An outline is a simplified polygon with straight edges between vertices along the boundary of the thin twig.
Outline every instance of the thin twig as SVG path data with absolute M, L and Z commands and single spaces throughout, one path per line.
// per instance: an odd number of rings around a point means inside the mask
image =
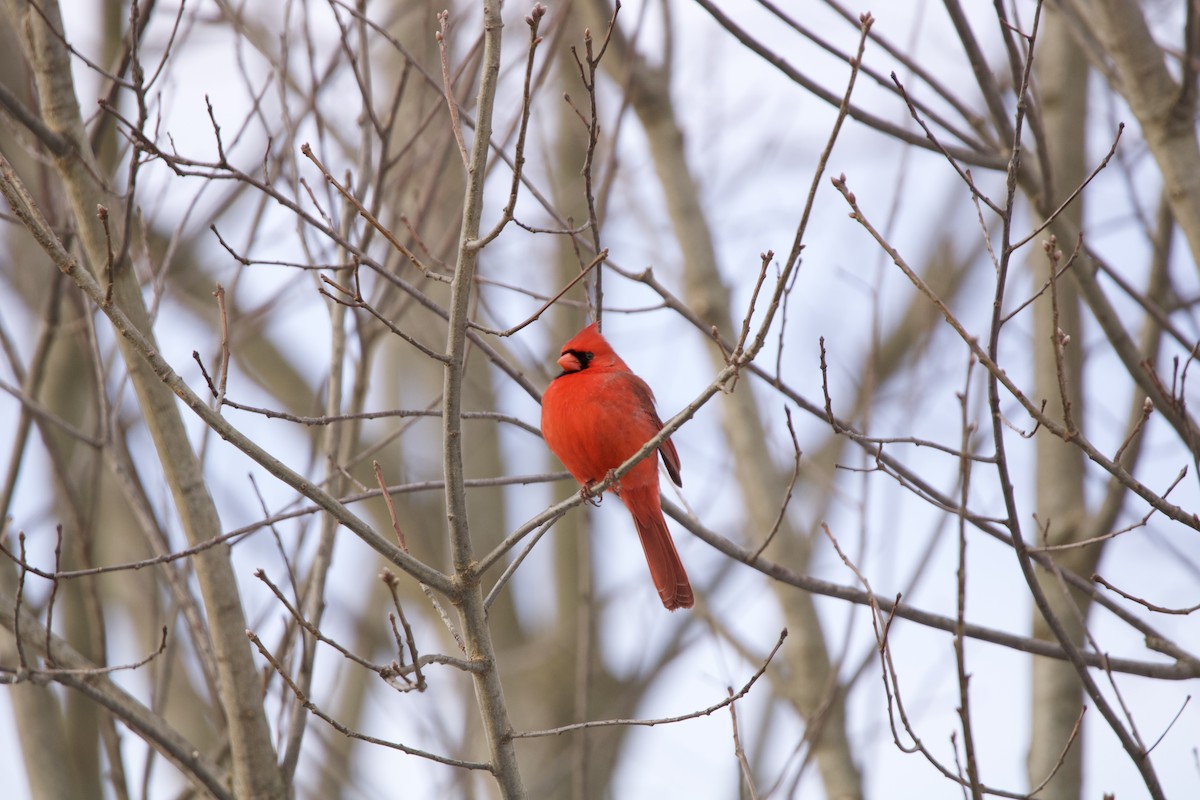
M 594 728 L 618 726 L 642 726 L 651 727 L 664 724 L 671 724 L 707 716 L 734 703 L 744 697 L 763 674 L 782 645 L 788 634 L 786 627 L 781 632 L 778 640 L 757 670 L 737 693 L 731 693 L 727 698 L 703 709 L 676 716 L 648 719 L 614 719 L 580 722 L 551 729 L 527 731 L 516 731 L 511 734 L 513 738 L 535 738 L 560 735 L 576 731 Z
M 501 218 L 490 232 L 469 245 L 479 250 L 500 235 L 508 223 L 513 220 L 524 168 L 527 131 L 532 105 L 533 93 L 532 89 L 534 57 L 537 47 L 542 41 L 539 31 L 540 22 L 547 12 L 546 7 L 540 3 L 535 3 L 529 14 L 525 17 L 525 21 L 530 30 L 530 41 L 527 54 L 525 74 L 522 95 L 522 104 L 518 131 L 513 156 L 513 174 L 508 201 L 501 214 Z M 462 141 L 455 108 L 452 106 L 454 129 L 465 159 L 465 148 Z M 439 44 L 443 52 L 443 73 L 445 69 L 444 47 L 439 33 Z
M 783 500 L 780 506 L 775 522 L 762 543 L 754 553 L 751 560 L 757 560 L 771 542 L 780 528 L 785 517 L 797 482 L 800 474 L 802 451 L 799 445 L 793 422 L 790 408 L 784 406 L 787 427 L 793 448 L 793 471 Z
M 409 747 L 405 745 L 371 736 L 352 730 L 324 711 L 306 696 L 279 662 L 262 643 L 258 636 L 251 631 L 247 631 L 246 635 L 274 670 L 280 676 L 303 708 L 318 717 L 344 736 L 395 750 L 442 764 L 459 768 L 492 772 L 492 766 L 487 763 L 461 760 Z
M 1098 574 L 1094 574 L 1091 580 L 1104 586 L 1110 590 L 1129 600 L 1137 603 L 1156 613 L 1176 615 L 1188 615 L 1200 609 L 1200 604 L 1186 608 L 1174 609 L 1156 605 L 1126 592 L 1113 585 Z
M 736 704 L 731 701 L 729 706 L 735 755 L 742 773 L 750 800 L 758 800 L 759 796 L 754 782 L 753 773 L 743 747 L 739 731 L 736 708 Z M 731 699 L 733 695 L 733 687 L 727 687 L 727 692 Z
M 390 521 L 399 546 L 403 552 L 409 552 L 405 536 L 399 524 L 398 516 L 383 474 L 381 466 L 378 461 L 373 461 L 373 469 L 376 480 L 388 511 Z M 461 652 L 466 653 L 467 649 L 461 635 L 438 599 L 424 583 L 417 583 L 426 596 L 458 645 Z M 390 578 L 391 573 L 385 570 L 384 581 L 393 595 L 395 604 L 399 609 L 399 604 L 394 577 Z M 413 659 L 416 660 L 415 643 L 412 648 Z
M 589 264 L 585 267 L 555 295 L 544 302 L 534 313 L 518 324 L 506 330 L 492 330 L 471 322 L 471 327 L 503 338 L 511 336 L 538 319 L 549 308 L 578 283 L 593 269 L 602 264 L 608 257 L 609 249 L 602 249 L 592 260 Z
M 353 205 L 360 215 L 374 228 L 387 239 L 389 243 L 426 277 L 448 283 L 448 278 L 433 271 L 426 267 L 412 251 L 400 242 L 390 230 L 385 226 L 368 210 L 362 204 L 359 199 L 331 174 L 313 152 L 308 143 L 301 145 L 301 151 L 319 170 L 330 185 L 334 186 L 341 195 Z
M 1009 252 L 1016 251 L 1026 244 L 1052 224 L 1075 199 L 1108 164 L 1116 152 L 1119 141 L 1124 130 L 1124 122 L 1118 124 L 1117 134 L 1107 154 L 1082 183 L 1053 211 L 1047 216 L 1045 220 L 1024 237 L 1009 246 Z
M 443 93 L 446 101 L 450 116 L 451 129 L 456 140 L 464 169 L 469 166 L 469 160 L 459 117 L 458 106 L 449 72 L 446 41 L 449 11 L 443 10 L 437 14 L 439 28 L 435 35 L 439 50 Z

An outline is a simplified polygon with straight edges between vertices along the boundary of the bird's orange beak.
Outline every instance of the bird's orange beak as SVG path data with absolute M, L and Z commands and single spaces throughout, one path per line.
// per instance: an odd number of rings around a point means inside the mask
M 564 352 L 557 361 L 557 362 L 562 369 L 566 372 L 576 372 L 582 370 L 582 365 L 577 356 L 570 352 Z

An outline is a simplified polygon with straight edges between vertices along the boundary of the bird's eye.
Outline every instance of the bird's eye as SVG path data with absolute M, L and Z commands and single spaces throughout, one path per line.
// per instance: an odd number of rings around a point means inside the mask
M 586 360 L 589 361 L 593 359 L 594 355 L 593 353 L 589 351 L 585 355 Z

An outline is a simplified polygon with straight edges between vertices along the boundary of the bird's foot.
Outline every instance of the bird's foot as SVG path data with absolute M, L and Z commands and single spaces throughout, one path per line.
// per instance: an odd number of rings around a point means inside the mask
M 593 496 L 590 493 L 597 482 L 590 481 L 580 487 L 580 496 L 584 502 L 596 507 L 599 507 L 603 498 L 602 494 Z

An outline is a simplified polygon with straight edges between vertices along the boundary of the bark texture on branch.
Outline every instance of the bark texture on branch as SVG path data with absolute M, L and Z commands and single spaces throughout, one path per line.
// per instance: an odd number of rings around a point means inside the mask
M 1164 194 L 1189 245 L 1194 263 L 1200 264 L 1200 143 L 1194 118 L 1195 111 L 1185 99 L 1189 96 L 1171 75 L 1164 60 L 1164 49 L 1153 38 L 1143 12 L 1143 5 L 1133 0 L 1093 0 L 1088 5 L 1096 32 L 1115 68 L 1119 83 L 1114 88 L 1129 105 L 1140 126 L 1147 145 L 1159 167 L 1165 190 Z
M 37 8 L 25 0 L 6 0 L 9 17 L 20 32 L 23 47 L 35 79 L 42 118 L 47 127 L 70 144 L 65 153 L 55 158 L 55 167 L 67 193 L 76 229 L 90 267 L 101 281 L 111 251 L 96 213 L 100 205 L 108 209 L 113 253 L 120 253 L 124 228 L 123 201 L 104 184 L 98 166 L 91 153 L 74 88 L 69 53 L 64 44 L 60 11 L 56 0 L 41 2 Z M 218 670 L 221 704 L 228 728 L 235 791 L 242 797 L 280 798 L 284 796 L 250 647 L 244 635 L 247 626 L 227 545 L 207 549 L 194 560 L 208 619 Z M 205 482 L 202 467 L 191 446 L 173 395 L 126 340 L 120 339 L 122 352 L 184 531 L 192 544 L 217 536 L 222 532 L 216 508 Z M 113 264 L 113 304 L 122 309 L 136 327 L 153 342 L 150 320 L 137 278 L 127 258 Z

